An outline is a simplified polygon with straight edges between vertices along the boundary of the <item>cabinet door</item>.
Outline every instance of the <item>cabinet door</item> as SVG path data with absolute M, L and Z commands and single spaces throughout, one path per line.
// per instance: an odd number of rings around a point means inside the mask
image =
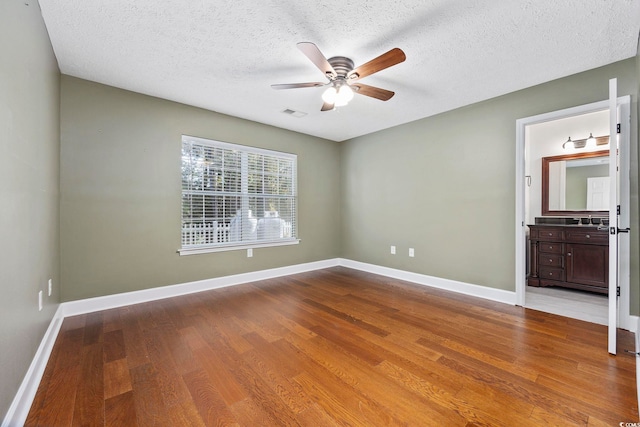
M 608 246 L 575 244 L 566 244 L 566 281 L 571 282 L 602 287 L 608 287 Z

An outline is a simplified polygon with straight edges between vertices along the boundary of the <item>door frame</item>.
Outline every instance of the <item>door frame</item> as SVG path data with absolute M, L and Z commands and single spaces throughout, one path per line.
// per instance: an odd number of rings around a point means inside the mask
M 526 231 L 525 214 L 526 210 L 525 203 L 525 167 L 526 163 L 525 152 L 526 127 L 532 125 L 610 109 L 609 108 L 609 100 L 601 101 L 523 118 L 516 120 L 516 135 L 515 166 L 516 172 L 515 181 L 516 185 L 515 228 L 515 273 L 516 305 L 525 307 L 526 281 Z M 619 313 L 618 326 L 628 330 L 635 330 L 637 325 L 633 324 L 629 312 L 629 275 L 620 279 L 621 294 L 619 298 Z M 621 118 L 622 126 L 626 126 L 626 134 L 629 139 L 629 130 L 630 108 L 621 110 L 626 117 Z M 618 97 L 618 105 L 623 104 L 630 105 L 630 95 Z M 624 263 L 628 265 L 630 257 L 628 250 L 625 254 L 621 254 Z M 628 166 L 629 159 L 625 160 Z

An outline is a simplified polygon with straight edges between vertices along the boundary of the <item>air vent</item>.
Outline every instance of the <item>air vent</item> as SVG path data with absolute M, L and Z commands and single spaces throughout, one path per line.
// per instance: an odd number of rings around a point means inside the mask
M 290 109 L 286 109 L 281 112 L 299 118 L 304 116 L 308 114 L 307 113 Z

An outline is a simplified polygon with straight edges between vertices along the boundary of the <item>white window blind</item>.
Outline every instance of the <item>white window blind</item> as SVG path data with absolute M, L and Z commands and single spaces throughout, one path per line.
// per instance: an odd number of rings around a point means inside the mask
M 182 223 L 181 254 L 297 243 L 296 220 L 297 195 L 296 186 L 296 173 L 297 159 L 296 155 L 187 136 L 182 136 Z

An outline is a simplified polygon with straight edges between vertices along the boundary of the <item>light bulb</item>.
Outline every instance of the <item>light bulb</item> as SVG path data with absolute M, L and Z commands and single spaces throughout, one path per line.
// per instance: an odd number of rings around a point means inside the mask
M 346 105 L 353 99 L 354 95 L 353 91 L 348 85 L 344 84 L 339 87 L 335 100 L 335 106 L 337 107 Z
M 329 88 L 323 93 L 322 98 L 325 103 L 330 104 L 334 104 L 336 100 L 337 92 L 336 87 L 332 86 Z

